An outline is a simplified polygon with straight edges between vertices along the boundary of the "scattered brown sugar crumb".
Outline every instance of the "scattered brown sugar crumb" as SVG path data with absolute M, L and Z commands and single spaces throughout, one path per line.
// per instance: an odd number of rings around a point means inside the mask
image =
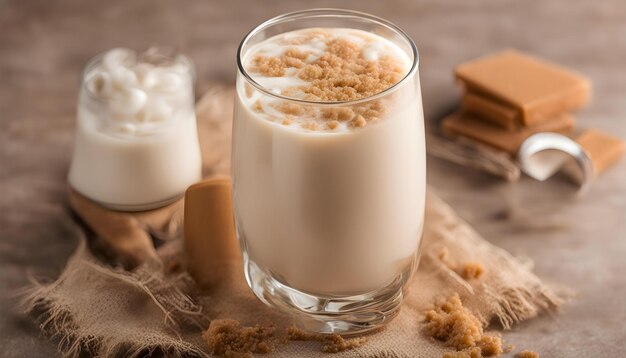
M 299 74 L 299 78 L 310 83 L 300 87 L 306 99 L 320 101 L 346 101 L 359 99 L 372 96 L 383 91 L 392 86 L 400 80 L 404 74 L 404 70 L 395 59 L 388 57 L 383 57 L 375 61 L 367 60 L 362 57 L 360 47 L 346 39 L 331 39 L 326 42 L 326 52 L 315 61 L 303 67 Z
M 364 104 L 360 105 L 354 107 L 354 111 L 368 119 L 378 116 L 386 111 L 386 106 L 382 100 L 377 100 L 375 101 L 371 101 Z
M 515 347 L 514 345 L 510 344 L 509 344 L 503 348 L 503 352 L 506 353 L 510 353 Z
M 253 66 L 252 70 L 265 76 L 272 77 L 281 77 L 285 75 L 286 66 L 284 62 L 278 57 L 270 57 L 259 55 L 254 58 L 253 62 Z
M 270 57 L 262 55 L 258 55 L 253 58 L 252 65 L 252 71 L 268 77 L 281 77 L 285 75 L 287 68 L 294 68 L 298 69 L 304 67 L 306 63 L 304 62 L 309 54 L 294 48 L 290 48 L 281 55 L 274 57 Z
M 321 66 L 317 65 L 309 65 L 304 68 L 300 73 L 300 78 L 302 79 L 315 80 L 322 79 L 324 76 L 325 72 Z
M 273 351 L 275 347 L 276 341 L 274 337 L 275 329 L 270 326 L 263 326 L 257 325 L 253 327 L 249 327 L 241 326 L 239 322 L 231 319 L 218 319 L 211 322 L 209 328 L 201 335 L 208 345 L 210 353 L 218 356 L 231 357 L 252 357 L 252 353 L 269 353 Z
M 245 89 L 245 93 L 247 98 L 251 98 L 253 93 L 253 87 L 249 83 L 245 83 L 244 87 Z
M 287 50 L 282 56 L 284 62 L 287 67 L 300 68 L 305 67 L 305 61 L 309 55 L 308 53 L 292 48 Z
M 303 128 L 311 131 L 315 131 L 318 130 L 319 127 L 317 123 L 313 121 L 309 121 L 303 124 L 302 125 Z
M 302 33 L 298 36 L 294 38 L 285 39 L 283 38 L 281 42 L 282 45 L 300 45 L 308 42 L 314 39 L 321 39 L 321 40 L 330 38 L 331 36 L 330 32 L 321 28 L 313 28 L 306 31 Z
M 502 339 L 500 335 L 495 333 L 488 333 L 484 334 L 478 343 L 478 347 L 479 347 L 483 356 L 489 357 L 493 356 L 497 356 L 503 353 L 502 343 Z
M 289 49 L 282 55 L 287 58 L 297 59 L 302 61 L 306 60 L 309 54 L 306 52 L 304 52 L 294 48 L 290 49 Z
M 463 279 L 467 280 L 478 279 L 484 274 L 485 270 L 484 266 L 478 262 L 471 261 L 464 263 L 461 267 L 457 268 L 457 265 L 453 264 L 450 260 L 450 255 L 449 251 L 446 247 L 442 247 L 436 255 L 439 260 L 446 266 L 452 270 L 456 271 Z
M 293 120 L 289 118 L 284 118 L 286 119 L 283 119 L 281 123 L 284 125 L 290 125 L 293 121 Z
M 493 334 L 491 335 L 486 335 L 478 342 L 478 346 L 463 349 L 459 351 L 449 352 L 444 353 L 443 358 L 477 358 L 497 356 L 503 354 L 501 338 L 497 335 Z
M 445 301 L 437 305 L 432 309 L 425 312 L 425 332 L 430 336 L 443 342 L 446 346 L 454 348 L 457 352 L 453 352 L 459 355 L 444 355 L 444 357 L 453 358 L 475 358 L 495 356 L 502 353 L 502 341 L 500 336 L 494 333 L 485 334 L 483 330 L 482 324 L 476 316 L 464 306 L 457 293 Z
M 258 100 L 254 102 L 253 107 L 252 109 L 256 112 L 263 112 L 263 108 L 261 103 L 260 100 Z
M 469 348 L 461 351 L 457 351 L 449 352 L 444 353 L 443 358 L 481 358 L 482 356 L 481 349 L 478 347 L 472 347 L 474 348 Z
M 345 339 L 337 334 L 323 334 L 306 332 L 296 327 L 289 327 L 287 331 L 288 339 L 292 341 L 315 341 L 323 343 L 322 351 L 326 353 L 337 353 L 356 348 L 362 346 L 366 341 L 366 337 L 361 337 L 349 339 Z
M 278 103 L 273 105 L 277 110 L 287 115 L 298 116 L 300 116 L 306 113 L 307 109 L 302 105 L 286 102 L 280 102 Z
M 466 262 L 461 268 L 459 273 L 465 280 L 477 279 L 481 277 L 485 270 L 483 265 L 477 262 Z
M 442 262 L 447 263 L 450 255 L 449 252 L 448 248 L 444 246 L 444 247 L 441 248 L 438 253 L 437 256 Z
M 326 124 L 328 128 L 329 129 L 333 130 L 335 129 L 339 126 L 339 122 L 335 120 L 331 121 L 330 121 Z
M 326 108 L 322 110 L 323 117 L 327 120 L 335 120 L 344 121 L 352 119 L 356 115 L 353 109 L 346 107 L 338 107 L 336 108 Z
M 522 351 L 515 356 L 518 358 L 539 358 L 539 354 L 537 352 L 526 350 L 524 350 Z
M 358 115 L 355 119 L 351 121 L 351 125 L 354 127 L 361 128 L 367 125 L 367 122 L 362 115 Z

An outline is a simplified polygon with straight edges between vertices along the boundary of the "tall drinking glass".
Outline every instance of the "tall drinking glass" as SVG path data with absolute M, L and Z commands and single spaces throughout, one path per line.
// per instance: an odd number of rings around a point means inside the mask
M 305 329 L 326 333 L 359 333 L 380 327 L 398 313 L 406 284 L 417 266 L 424 218 L 426 170 L 422 101 L 418 72 L 418 53 L 413 41 L 399 28 L 386 20 L 360 12 L 332 9 L 316 9 L 282 15 L 262 23 L 244 38 L 238 50 L 238 68 L 233 131 L 233 178 L 235 218 L 245 263 L 245 272 L 248 283 L 258 298 L 268 305 L 297 314 Z M 406 71 L 398 82 L 375 94 L 354 100 L 310 100 L 279 93 L 255 78 L 248 66 L 253 50 L 274 36 L 305 29 L 356 34 L 355 39 L 365 32 L 396 48 L 407 60 Z M 301 116 L 330 118 L 326 128 L 289 125 Z M 289 110 L 276 113 L 275 108 Z M 369 52 L 366 58 L 377 58 Z

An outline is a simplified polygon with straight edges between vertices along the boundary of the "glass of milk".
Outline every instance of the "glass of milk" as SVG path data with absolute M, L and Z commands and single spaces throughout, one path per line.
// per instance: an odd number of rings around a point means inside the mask
M 183 55 L 173 55 L 161 49 L 153 48 L 139 55 L 132 50 L 116 48 L 97 56 L 88 63 L 82 75 L 78 104 L 75 146 L 69 174 L 69 184 L 83 195 L 108 208 L 129 211 L 146 210 L 163 206 L 180 198 L 187 187 L 201 179 L 201 159 L 194 108 L 194 70 L 191 61 Z
M 267 304 L 297 315 L 305 329 L 326 333 L 357 333 L 379 328 L 398 313 L 406 284 L 417 266 L 424 218 L 426 172 L 423 115 L 418 69 L 418 53 L 413 41 L 400 29 L 388 21 L 363 13 L 330 9 L 318 9 L 287 14 L 269 20 L 252 30 L 243 40 L 238 51 L 238 70 L 233 133 L 233 175 L 235 218 L 245 263 L 245 273 L 250 286 L 258 298 Z

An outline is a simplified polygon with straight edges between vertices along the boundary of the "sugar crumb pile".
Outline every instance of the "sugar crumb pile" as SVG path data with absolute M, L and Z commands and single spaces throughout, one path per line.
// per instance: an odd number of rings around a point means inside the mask
M 253 357 L 253 354 L 264 354 L 274 352 L 279 344 L 283 344 L 289 341 L 314 341 L 322 343 L 321 351 L 325 353 L 337 353 L 357 348 L 367 342 L 365 337 L 346 339 L 337 334 L 324 334 L 307 332 L 295 327 L 289 327 L 286 332 L 286 340 L 283 334 L 278 338 L 274 327 L 257 325 L 250 327 L 242 326 L 238 321 L 230 319 L 218 319 L 212 321 L 207 329 L 202 335 L 212 355 L 233 358 L 246 358 Z
M 503 353 L 502 342 L 500 335 L 496 333 L 485 333 L 481 322 L 471 311 L 464 307 L 457 293 L 445 301 L 438 304 L 432 309 L 425 312 L 425 333 L 429 336 L 442 342 L 447 346 L 456 350 L 444 354 L 444 358 L 475 358 L 497 356 Z
M 533 351 L 525 350 L 523 350 L 516 355 L 516 358 L 539 358 L 539 354 Z
M 322 343 L 322 352 L 327 353 L 337 353 L 356 348 L 362 346 L 366 341 L 366 337 L 360 337 L 349 339 L 345 339 L 337 334 L 323 334 L 306 332 L 296 327 L 289 327 L 287 333 L 288 339 L 291 341 L 316 341 Z
M 252 353 L 269 353 L 275 350 L 276 343 L 274 327 L 257 325 L 252 327 L 241 326 L 240 322 L 230 319 L 216 319 L 211 322 L 208 328 L 202 335 L 208 346 L 211 354 L 222 357 L 241 358 L 253 357 Z
M 469 348 L 461 351 L 449 352 L 444 353 L 443 358 L 478 358 L 482 357 L 481 349 L 478 347 L 472 347 L 474 348 Z

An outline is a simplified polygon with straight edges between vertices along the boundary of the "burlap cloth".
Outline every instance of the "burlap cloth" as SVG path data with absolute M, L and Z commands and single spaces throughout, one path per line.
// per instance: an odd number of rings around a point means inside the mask
M 273 324 L 280 330 L 292 324 L 292 319 L 265 306 L 255 298 L 245 282 L 240 261 L 233 261 L 223 268 L 228 273 L 227 284 L 208 290 L 200 290 L 183 270 L 179 270 L 183 253 L 181 240 L 170 240 L 157 249 L 160 259 L 151 260 L 130 272 L 110 265 L 95 257 L 83 238 L 60 277 L 52 283 L 35 282 L 23 299 L 24 309 L 38 319 L 43 331 L 58 341 L 60 352 L 65 355 L 142 356 L 150 353 L 168 356 L 208 356 L 207 346 L 201 339 L 201 332 L 214 318 L 230 318 L 238 320 L 244 325 Z M 422 313 L 437 300 L 458 292 L 465 304 L 486 324 L 492 323 L 492 329 L 509 328 L 516 323 L 555 309 L 563 302 L 562 296 L 532 273 L 530 263 L 519 260 L 484 240 L 429 188 L 421 263 L 410 285 L 400 313 L 383 331 L 370 335 L 366 345 L 335 355 L 343 357 L 440 357 L 447 349 L 421 332 Z M 197 108 L 205 176 L 228 175 L 230 170 L 230 143 L 233 88 L 213 87 L 198 103 Z M 279 346 L 270 356 L 287 356 L 310 357 L 325 355 L 317 342 L 291 342 Z M 438 255 L 444 247 L 449 251 L 449 263 L 455 265 L 470 261 L 481 262 L 486 272 L 479 279 L 466 281 L 439 259 Z

